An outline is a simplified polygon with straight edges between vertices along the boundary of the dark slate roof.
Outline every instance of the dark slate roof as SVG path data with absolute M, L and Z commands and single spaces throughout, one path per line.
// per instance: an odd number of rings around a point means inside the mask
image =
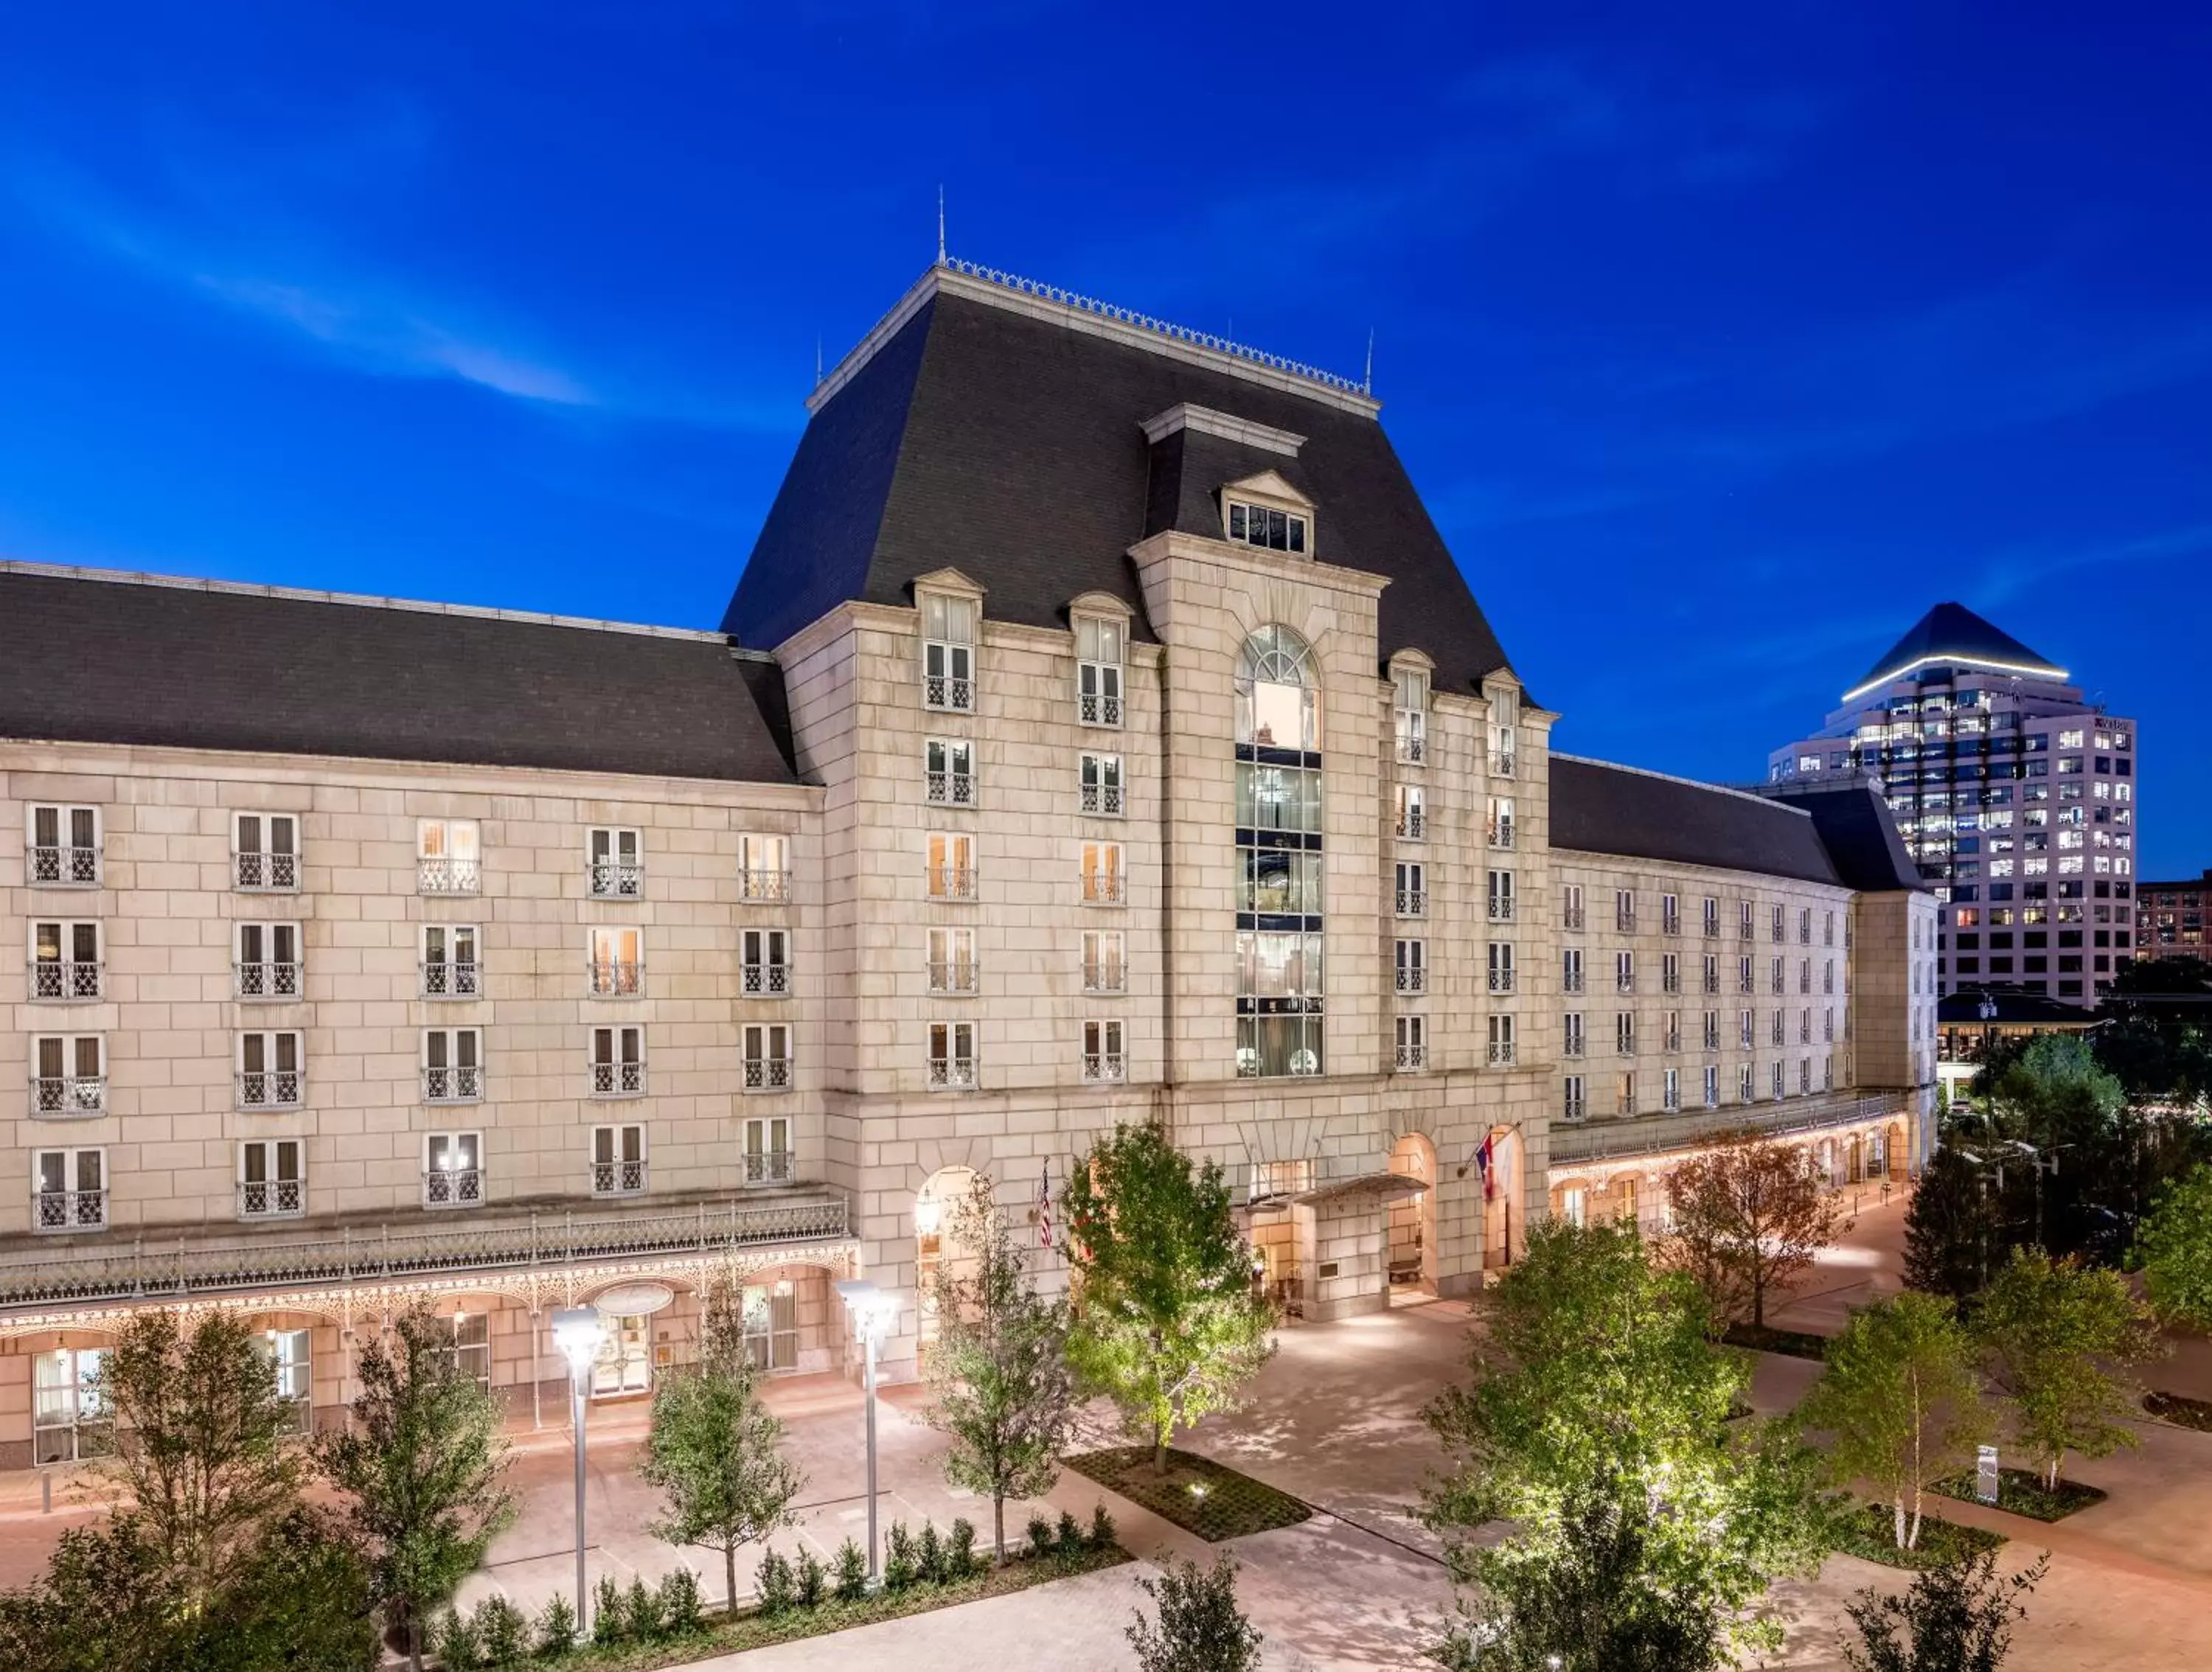
M 1918 889 L 1925 886 L 1904 842 L 1886 800 L 1869 780 L 1806 783 L 1802 781 L 1759 786 L 1758 793 L 1808 812 L 1839 878 L 1855 891 L 1876 892 Z
M 2080 1004 L 2058 1000 L 2039 991 L 2001 984 L 1964 988 L 1940 997 L 1937 1008 L 1939 1023 L 1967 1026 L 1979 1023 L 2045 1025 L 2085 1029 L 2096 1024 L 2094 1018 Z M 1980 1013 L 1985 999 L 1996 1012 L 1990 1017 Z
M 0 737 L 579 770 L 775 783 L 796 782 L 781 673 L 771 662 L 737 655 L 715 635 L 661 633 L 214 586 L 15 568 L 0 569 L 0 618 L 8 623 L 9 648 L 0 658 Z
M 1134 612 L 1133 635 L 1152 638 L 1127 548 L 1162 528 L 1221 538 L 1213 491 L 1224 483 L 1273 468 L 1316 502 L 1318 556 L 1392 577 L 1380 601 L 1381 655 L 1415 647 L 1436 660 L 1436 688 L 1468 693 L 1507 659 L 1379 424 L 1370 414 L 1148 347 L 1123 335 L 1075 327 L 977 295 L 972 285 L 938 289 L 814 414 L 754 548 L 722 624 L 744 644 L 770 650 L 842 599 L 910 605 L 912 581 L 938 568 L 956 568 L 984 586 L 986 617 L 1043 627 L 1065 627 L 1066 604 L 1090 590 L 1121 597 Z M 1297 457 L 1188 430 L 1150 446 L 1140 425 L 1186 402 L 1307 438 Z
M 1832 885 L 1844 881 L 1809 816 L 1760 796 L 1555 753 L 1550 760 L 1550 847 L 1735 870 Z
M 2044 669 L 2057 676 L 2063 671 L 1969 609 L 1954 601 L 1936 605 L 1886 653 L 1853 689 L 1859 690 L 1887 680 L 1925 658 L 1938 657 L 1969 664 L 1989 662 Z

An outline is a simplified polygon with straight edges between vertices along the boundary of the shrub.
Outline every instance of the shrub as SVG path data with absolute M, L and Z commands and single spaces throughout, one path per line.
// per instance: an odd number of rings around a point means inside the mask
M 965 1578 L 974 1572 L 976 1564 L 974 1552 L 976 1533 L 973 1524 L 963 1517 L 954 1520 L 947 1544 L 946 1566 L 949 1577 L 957 1579 Z
M 1054 1525 L 1042 1515 L 1031 1517 L 1027 1524 L 1027 1534 L 1032 1556 L 1041 1556 L 1049 1553 L 1053 1547 L 1054 1536 Z
M 442 1666 L 453 1672 L 462 1672 L 477 1663 L 478 1646 L 472 1622 L 455 1609 L 449 1608 L 440 1620 L 434 1636 L 434 1651 Z
M 1103 1502 L 1095 1505 L 1088 1536 L 1089 1546 L 1096 1551 L 1111 1548 L 1116 1541 L 1117 1529 Z
M 612 1576 L 603 1576 L 594 1588 L 592 1606 L 591 1639 L 594 1644 L 606 1645 L 619 1644 L 630 1633 L 628 1614 L 621 1589 Z
M 662 1634 L 662 1618 L 657 1598 L 640 1577 L 634 1579 L 625 1598 L 626 1624 L 629 1636 L 636 1641 L 648 1641 Z
M 917 1566 L 921 1578 L 930 1584 L 942 1584 L 948 1576 L 945 1545 L 933 1522 L 926 1521 L 917 1545 Z
M 842 1544 L 836 1555 L 834 1565 L 833 1594 L 838 1602 L 856 1602 L 866 1593 L 867 1558 L 855 1541 L 848 1536 Z
M 1056 1530 L 1058 1549 L 1063 1553 L 1077 1552 L 1083 1548 L 1085 1541 L 1082 1528 L 1072 1512 L 1063 1510 L 1058 1517 Z
M 903 1523 L 895 1521 L 890 1524 L 882 1574 L 885 1589 L 896 1592 L 908 1589 L 919 1576 L 918 1553 L 915 1539 Z
M 504 1669 L 524 1659 L 528 1645 L 529 1622 L 520 1608 L 504 1595 L 493 1595 L 478 1606 L 471 1622 L 479 1659 L 489 1666 Z
M 659 1589 L 658 1609 L 663 1630 L 670 1635 L 687 1635 L 696 1632 L 704 1625 L 698 1578 L 690 1568 L 679 1566 L 664 1576 Z
M 770 1549 L 763 1554 L 757 1569 L 756 1581 L 761 1610 L 765 1614 L 776 1614 L 788 1609 L 796 1599 L 792 1566 L 787 1559 L 779 1552 Z
M 552 1658 L 566 1653 L 574 1644 L 577 1635 L 577 1623 L 573 1606 L 564 1594 L 556 1593 L 549 1601 L 538 1619 L 534 1644 L 535 1653 L 541 1658 Z

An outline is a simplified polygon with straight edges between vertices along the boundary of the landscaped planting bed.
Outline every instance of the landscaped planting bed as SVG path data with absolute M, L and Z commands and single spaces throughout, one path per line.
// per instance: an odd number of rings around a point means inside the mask
M 1298 1523 L 1310 1517 L 1312 1510 L 1299 1499 L 1203 1456 L 1170 1448 L 1164 1474 L 1154 1471 L 1152 1448 L 1136 1446 L 1105 1450 L 1065 1458 L 1066 1467 L 1116 1492 L 1210 1542 Z
M 2212 1433 L 2212 1403 L 2174 1394 L 2154 1392 L 2143 1397 L 2142 1408 L 2148 1414 L 2167 1423 Z
M 1832 1540 L 1834 1550 L 1892 1567 L 1915 1569 L 1938 1566 L 1951 1560 L 1998 1547 L 2007 1541 L 2002 1535 L 1923 1515 L 1916 1548 L 1899 1550 L 1894 1544 L 1893 1509 L 1889 1505 L 1863 1504 L 1836 1519 Z
M 1816 1334 L 1735 1322 L 1729 1327 L 1721 1338 L 1729 1346 L 1816 1360 L 1823 1359 L 1827 1339 Z
M 2045 1522 L 2056 1521 L 2106 1499 L 2107 1494 L 2100 1488 L 2062 1478 L 2055 1489 L 2047 1487 L 2040 1473 L 2006 1467 L 2001 1469 L 1996 1508 Z M 1965 1473 L 1936 1483 L 1930 1490 L 1945 1497 L 1965 1501 L 1977 1501 L 1977 1475 Z

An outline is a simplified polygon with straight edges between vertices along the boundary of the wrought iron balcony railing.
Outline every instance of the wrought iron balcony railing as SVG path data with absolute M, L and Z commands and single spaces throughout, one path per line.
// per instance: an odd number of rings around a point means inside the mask
M 972 1089 L 977 1085 L 977 1064 L 973 1055 L 963 1056 L 932 1056 L 927 1061 L 927 1084 L 933 1089 Z
M 67 1075 L 32 1077 L 32 1115 L 43 1118 L 89 1118 L 106 1112 L 106 1080 L 104 1075 L 86 1076 Z
M 483 1093 L 483 1069 L 477 1065 L 425 1067 L 422 1070 L 424 1102 L 439 1104 L 481 1102 Z
M 1083 903 L 1092 904 L 1125 904 L 1127 897 L 1127 884 L 1126 877 L 1118 871 L 1095 870 L 1081 873 Z
M 480 859 L 447 855 L 426 855 L 418 857 L 418 892 L 426 895 L 474 895 L 481 892 L 482 870 Z
M 1396 970 L 1396 991 L 1407 994 L 1424 994 L 1428 990 L 1426 978 L 1427 970 L 1425 965 L 1399 965 Z
M 1486 829 L 1488 846 L 1503 849 L 1510 849 L 1515 847 L 1515 828 L 1513 820 L 1502 818 L 1489 823 Z
M 1568 907 L 1564 909 L 1562 915 L 1562 926 L 1565 929 L 1579 932 L 1585 927 L 1585 912 L 1581 907 Z
M 1563 1043 L 1562 1052 L 1563 1055 L 1572 1058 L 1581 1058 L 1586 1055 L 1586 1036 L 1577 1033 L 1572 1033 L 1566 1036 Z
M 1488 1044 L 1487 1061 L 1492 1066 L 1510 1066 L 1515 1064 L 1516 1048 L 1514 1041 L 1493 1041 Z
M 632 959 L 588 959 L 587 964 L 587 990 L 589 996 L 599 998 L 635 998 L 642 994 L 643 966 L 641 961 Z
M 1086 815 L 1117 818 L 1122 817 L 1125 810 L 1124 792 L 1121 785 L 1090 783 L 1080 785 L 1080 811 Z
M 423 1205 L 430 1209 L 479 1206 L 483 1201 L 483 1170 L 473 1169 L 432 1169 L 423 1174 Z
M 296 960 L 239 961 L 234 964 L 235 993 L 241 1000 L 289 1001 L 299 999 L 301 994 L 302 964 Z
M 1125 964 L 1118 963 L 1086 963 L 1083 974 L 1083 991 L 1090 994 L 1119 994 L 1127 991 L 1127 972 Z
M 1569 1097 L 1564 1100 L 1562 1110 L 1562 1120 L 1571 1122 L 1581 1122 L 1584 1117 L 1586 1111 L 1586 1100 L 1581 1097 Z
M 1408 1071 L 1423 1069 L 1425 1065 L 1425 1045 L 1419 1043 L 1401 1043 L 1395 1047 L 1395 1067 L 1400 1070 Z
M 234 854 L 234 885 L 238 891 L 250 892 L 295 892 L 300 888 L 299 857 L 296 854 L 239 851 Z
M 1425 889 L 1401 889 L 1395 891 L 1395 915 L 1400 917 L 1425 917 L 1427 914 L 1429 893 Z
M 931 805 L 959 807 L 973 807 L 976 801 L 975 781 L 973 773 L 938 770 L 926 772 L 927 800 Z
M 236 1075 L 237 1107 L 246 1110 L 297 1110 L 303 1105 L 304 1073 L 299 1069 L 245 1070 Z
M 926 892 L 932 899 L 971 901 L 976 897 L 977 875 L 973 866 L 933 866 L 926 867 Z
M 107 1225 L 106 1189 L 71 1190 L 41 1190 L 35 1195 L 33 1229 L 44 1234 L 104 1230 Z
M 1494 922 L 1510 922 L 1516 920 L 1515 902 L 1510 897 L 1491 897 L 1488 902 L 1488 921 Z
M 475 961 L 438 960 L 421 963 L 421 996 L 434 1000 L 468 1000 L 481 996 L 480 965 Z
M 1515 990 L 1515 971 L 1509 968 L 1493 969 L 1489 971 L 1489 990 L 1497 993 L 1509 993 Z
M 971 678 L 945 675 L 924 675 L 925 707 L 932 709 L 972 713 L 974 707 L 974 683 Z
M 595 1161 L 591 1164 L 591 1193 L 596 1197 L 634 1196 L 645 1194 L 647 1188 L 647 1163 L 642 1159 L 631 1160 Z
M 1562 991 L 1567 994 L 1581 994 L 1586 990 L 1585 973 L 1582 970 L 1575 969 L 1563 972 L 1562 982 Z
M 645 1065 L 641 1061 L 594 1061 L 590 1065 L 591 1077 L 590 1095 L 597 1098 L 620 1098 L 642 1096 L 645 1090 Z
M 301 1179 L 241 1182 L 238 1187 L 238 1213 L 240 1219 L 253 1219 L 303 1217 L 306 1201 L 305 1183 Z
M 1122 1052 L 1085 1052 L 1083 1060 L 1083 1080 L 1087 1083 L 1121 1083 L 1126 1079 L 1126 1057 Z
M 766 903 L 787 901 L 791 896 L 791 873 L 787 869 L 769 868 L 748 868 L 738 871 L 739 897 L 743 901 Z
M 1396 738 L 1396 758 L 1401 763 L 1418 765 L 1425 763 L 1426 752 L 1425 737 L 1418 733 L 1401 732 Z
M 36 1002 L 93 1002 L 103 997 L 103 964 L 98 960 L 39 959 L 32 961 L 30 998 Z
M 1407 807 L 1399 813 L 1396 828 L 1398 835 L 1407 842 L 1426 842 L 1429 836 L 1429 820 L 1419 807 Z
M 933 961 L 928 964 L 928 989 L 932 994 L 973 995 L 979 990 L 979 966 L 974 958 L 943 962 Z
M 796 1176 L 795 1152 L 788 1150 L 749 1151 L 744 1155 L 744 1182 L 748 1186 L 785 1185 L 791 1183 Z
M 598 859 L 587 861 L 589 891 L 592 897 L 608 899 L 635 899 L 642 897 L 644 866 L 641 860 Z
M 97 845 L 71 844 L 33 844 L 28 848 L 27 857 L 27 879 L 31 886 L 51 888 L 94 888 L 101 883 L 101 848 Z
M 787 1089 L 793 1082 L 793 1060 L 788 1056 L 747 1057 L 744 1061 L 744 1091 L 756 1091 Z
M 1122 698 L 1115 694 L 1085 692 L 1079 694 L 1079 720 L 1082 725 L 1118 727 L 1122 724 Z
M 741 994 L 746 997 L 786 997 L 792 993 L 792 965 L 787 962 L 774 963 L 754 961 L 741 964 Z

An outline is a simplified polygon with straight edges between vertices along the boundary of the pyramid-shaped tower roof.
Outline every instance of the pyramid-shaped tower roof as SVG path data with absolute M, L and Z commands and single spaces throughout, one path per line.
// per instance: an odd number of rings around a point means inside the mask
M 1866 676 L 1844 695 L 1846 701 L 1923 665 L 1950 663 L 2063 679 L 2066 671 L 1958 602 L 1946 601 L 1933 606 L 1875 662 Z

